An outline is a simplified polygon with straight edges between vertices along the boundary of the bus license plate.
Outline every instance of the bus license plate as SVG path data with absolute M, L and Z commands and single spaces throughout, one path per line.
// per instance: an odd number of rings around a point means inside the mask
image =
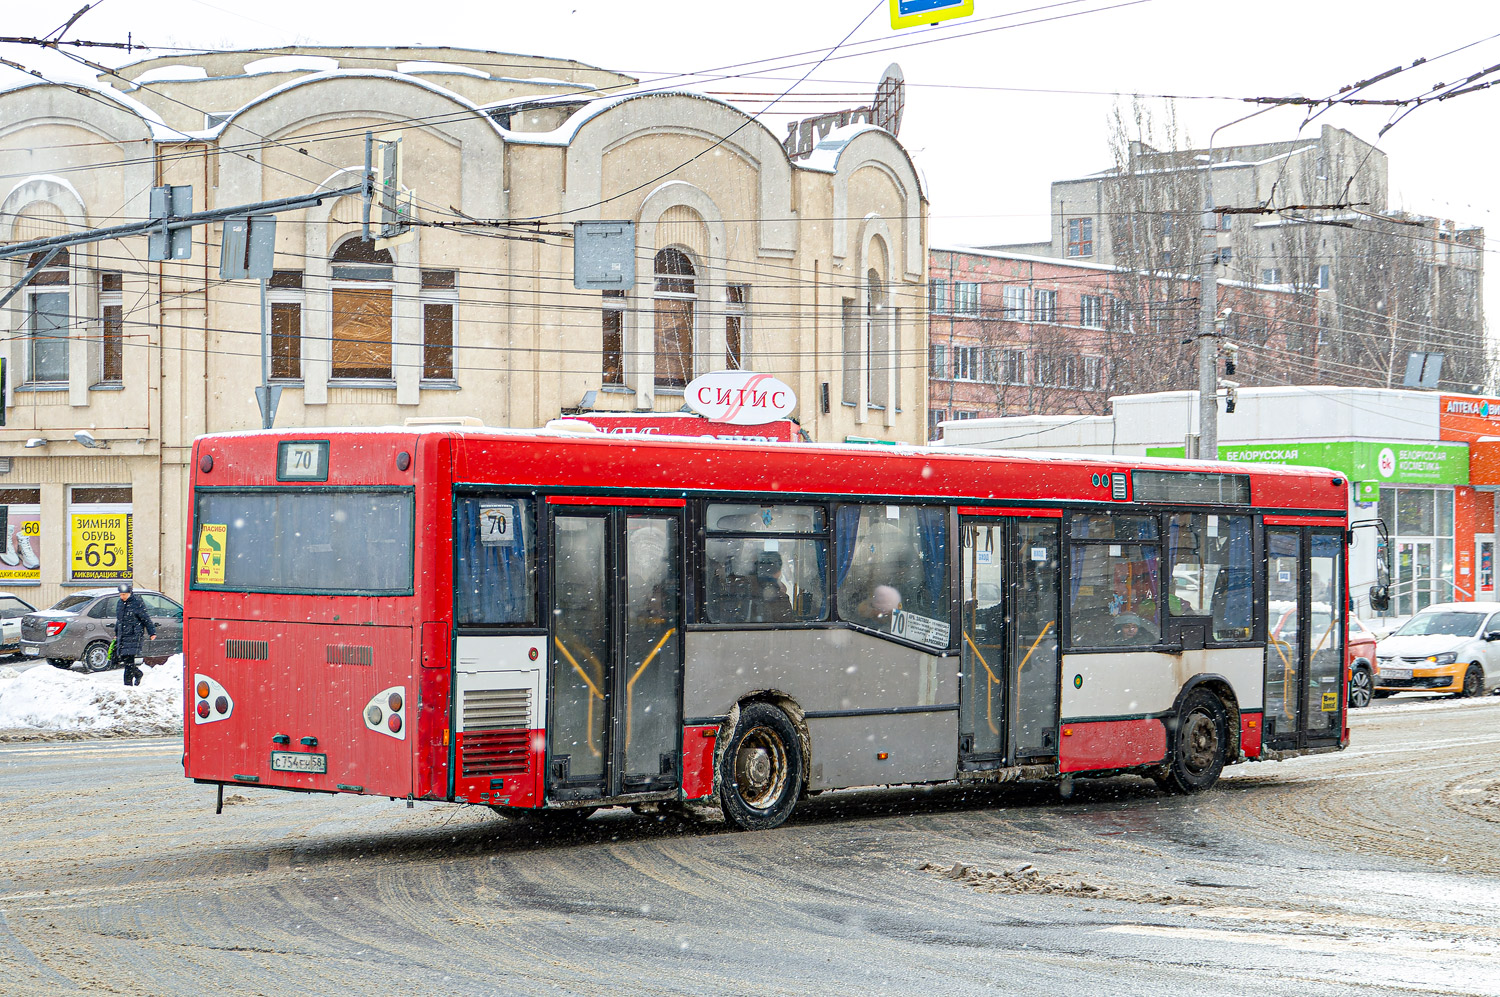
M 327 772 L 327 754 L 276 751 L 271 753 L 271 767 L 273 771 L 323 774 Z
M 1393 679 L 1411 679 L 1413 676 L 1413 670 L 1409 668 L 1382 668 L 1380 673 L 1382 677 Z

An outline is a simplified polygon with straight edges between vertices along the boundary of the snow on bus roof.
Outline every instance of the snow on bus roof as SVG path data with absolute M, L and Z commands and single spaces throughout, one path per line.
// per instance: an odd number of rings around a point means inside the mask
M 242 430 L 199 435 L 198 440 L 272 436 L 285 439 L 383 434 L 410 436 L 430 435 L 469 438 L 564 440 L 615 446 L 658 446 L 708 448 L 772 448 L 776 452 L 857 453 L 862 455 L 1005 460 L 1026 463 L 1064 463 L 1087 466 L 1104 466 L 1114 469 L 1155 469 L 1300 477 L 1319 476 L 1346 477 L 1334 469 L 1313 466 L 1215 461 L 1197 459 L 1024 450 L 1019 451 L 974 447 L 937 447 L 903 443 L 879 444 L 844 442 L 765 442 L 760 440 L 660 434 L 641 435 L 582 432 L 566 429 L 443 425 L 356 427 L 310 427 L 293 430 Z

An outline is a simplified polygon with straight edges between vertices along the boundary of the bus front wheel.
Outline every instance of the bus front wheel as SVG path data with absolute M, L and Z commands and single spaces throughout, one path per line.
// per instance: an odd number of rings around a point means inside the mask
M 1198 688 L 1191 691 L 1183 700 L 1178 712 L 1175 736 L 1171 740 L 1171 751 L 1162 774 L 1156 781 L 1167 791 L 1187 794 L 1207 790 L 1216 782 L 1223 768 L 1229 739 L 1228 714 L 1222 701 L 1208 689 Z
M 790 815 L 796 804 L 803 780 L 803 762 L 800 739 L 792 722 L 782 710 L 769 704 L 756 702 L 743 705 L 737 724 L 721 755 L 719 777 L 720 804 L 727 822 L 738 830 L 768 830 L 781 825 Z

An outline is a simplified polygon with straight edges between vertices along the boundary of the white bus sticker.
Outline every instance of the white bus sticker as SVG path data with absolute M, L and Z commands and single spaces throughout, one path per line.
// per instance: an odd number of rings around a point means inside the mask
M 893 615 L 892 632 L 897 636 L 936 647 L 947 647 L 949 642 L 950 628 L 947 622 L 903 611 L 898 611 Z
M 483 503 L 479 508 L 480 541 L 482 545 L 511 547 L 515 541 L 516 506 L 512 503 Z

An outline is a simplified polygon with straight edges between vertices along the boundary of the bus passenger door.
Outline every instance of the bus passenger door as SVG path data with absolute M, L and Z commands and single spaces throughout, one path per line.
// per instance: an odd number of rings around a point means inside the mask
M 682 668 L 680 518 L 675 511 L 605 509 L 552 505 L 551 715 L 548 727 L 548 797 L 558 801 L 608 798 L 632 794 L 668 792 L 680 787 Z
M 1343 539 L 1340 529 L 1269 526 L 1265 530 L 1267 557 L 1267 637 L 1265 660 L 1263 739 L 1267 749 L 1285 750 L 1336 743 L 1340 739 L 1345 669 L 1343 581 Z
M 1058 533 L 1056 519 L 1007 518 L 963 520 L 960 710 L 960 765 L 970 771 L 1056 756 L 1060 673 L 1057 642 L 1058 586 Z

